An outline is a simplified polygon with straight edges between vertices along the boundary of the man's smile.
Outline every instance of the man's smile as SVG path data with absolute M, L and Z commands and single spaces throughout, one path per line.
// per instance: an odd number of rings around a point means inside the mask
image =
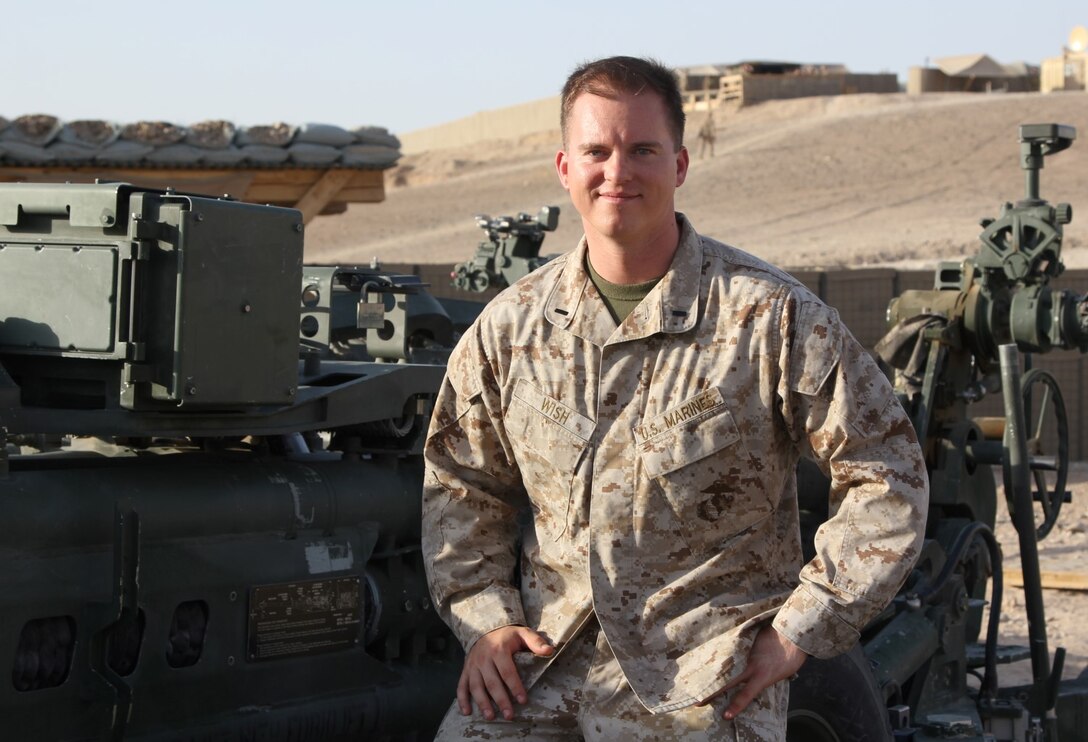
M 622 203 L 639 198 L 639 194 L 628 193 L 624 192 L 599 192 L 597 193 L 598 198 L 609 202 Z

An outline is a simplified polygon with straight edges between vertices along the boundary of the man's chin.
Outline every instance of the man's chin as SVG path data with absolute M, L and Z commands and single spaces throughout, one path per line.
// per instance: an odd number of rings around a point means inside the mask
M 636 223 L 633 219 L 615 218 L 605 219 L 592 222 L 592 229 L 601 236 L 613 240 L 619 240 L 625 237 L 631 236 L 637 232 L 638 228 Z

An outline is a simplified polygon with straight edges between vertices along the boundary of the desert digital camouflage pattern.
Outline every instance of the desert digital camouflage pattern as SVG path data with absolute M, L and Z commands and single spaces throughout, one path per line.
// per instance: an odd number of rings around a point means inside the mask
M 577 736 L 589 742 L 704 742 L 709 739 L 719 742 L 760 742 L 783 739 L 785 734 L 785 716 L 788 699 L 788 681 L 779 682 L 758 695 L 739 718 L 727 721 L 721 717 L 733 694 L 724 694 L 705 706 L 689 706 L 666 713 L 650 714 L 633 693 L 596 620 L 591 620 L 532 688 L 527 705 L 517 706 L 516 717 L 508 722 L 500 716 L 490 721 L 477 714 L 463 717 L 455 703 L 447 714 L 436 737 L 436 742 L 452 742 L 469 739 L 521 739 L 565 741 Z M 522 667 L 536 660 L 528 653 L 520 653 L 514 657 Z
M 562 651 L 594 613 L 637 699 L 654 713 L 679 709 L 710 697 L 741 670 L 758 626 L 767 619 L 812 656 L 825 657 L 844 651 L 857 640 L 860 628 L 892 598 L 918 555 L 928 500 L 927 475 L 914 432 L 881 371 L 827 307 L 789 276 L 745 253 L 698 235 L 680 215 L 681 241 L 669 272 L 618 328 L 586 274 L 585 243 L 511 287 L 492 302 L 455 349 L 437 404 L 426 449 L 423 544 L 432 596 L 466 649 L 484 633 L 511 623 L 537 628 Z M 802 566 L 794 467 L 801 454 L 814 458 L 831 478 L 831 517 L 816 537 L 816 559 Z M 546 666 L 543 661 L 525 669 L 524 680 L 533 684 Z

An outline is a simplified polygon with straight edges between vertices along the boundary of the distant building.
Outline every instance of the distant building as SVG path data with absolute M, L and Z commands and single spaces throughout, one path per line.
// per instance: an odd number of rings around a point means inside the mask
M 1044 60 L 1042 64 L 1041 84 L 1040 88 L 1042 92 L 1073 90 L 1085 90 L 1088 79 L 1088 30 L 1083 26 L 1078 26 L 1073 29 L 1060 56 Z
M 911 94 L 938 92 L 1027 92 L 1039 90 L 1040 71 L 1038 67 L 1022 62 L 1002 64 L 985 54 L 969 54 L 934 59 L 934 66 L 916 67 L 909 68 L 907 92 Z
M 866 93 L 893 93 L 899 90 L 897 76 L 891 73 L 866 74 L 849 72 L 845 66 L 837 64 L 808 64 L 772 61 L 747 61 L 733 64 L 703 65 L 677 69 L 687 111 L 708 110 L 727 103 L 738 106 L 774 99 Z

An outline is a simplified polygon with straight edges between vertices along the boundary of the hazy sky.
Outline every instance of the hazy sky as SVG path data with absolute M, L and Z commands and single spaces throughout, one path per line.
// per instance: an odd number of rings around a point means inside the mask
M 492 0 L 449 2 L 390 0 L 384 2 L 183 0 L 179 2 L 117 0 L 101 2 L 0 0 L 0 114 L 10 119 L 26 113 L 51 113 L 64 119 L 101 118 L 123 122 L 156 119 L 184 124 L 219 117 L 239 124 L 328 122 L 347 127 L 375 123 L 403 133 L 474 113 L 555 94 L 569 70 L 584 59 L 613 54 L 652 55 L 673 66 L 755 59 L 843 63 L 856 72 L 895 71 L 904 82 L 909 67 L 940 56 L 984 52 L 1003 62 L 1038 62 L 1059 52 L 1074 25 L 1088 25 L 1088 3 L 1083 0 L 958 0 L 898 2 L 767 0 L 703 3 L 666 0 L 516 2 Z

